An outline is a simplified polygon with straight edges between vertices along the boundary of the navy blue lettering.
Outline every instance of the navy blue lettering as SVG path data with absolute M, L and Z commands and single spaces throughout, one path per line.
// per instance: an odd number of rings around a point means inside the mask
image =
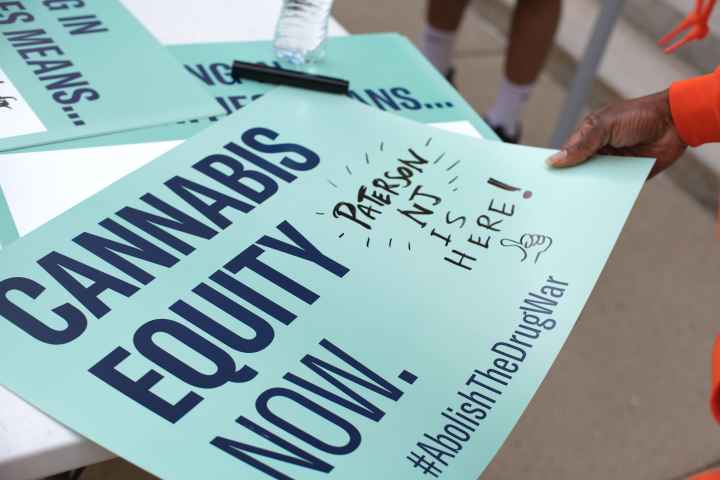
M 135 280 L 145 285 L 149 284 L 155 277 L 128 260 L 123 256 L 128 256 L 139 259 L 168 268 L 173 266 L 180 260 L 157 246 L 110 219 L 105 219 L 98 224 L 129 243 L 122 243 L 93 234 L 85 232 L 75 237 L 73 241 L 95 255 L 131 277 Z
M 315 448 L 331 454 L 340 455 L 346 455 L 355 451 L 361 443 L 361 435 L 358 429 L 346 420 L 309 399 L 294 391 L 284 388 L 271 388 L 261 394 L 256 401 L 256 408 L 258 412 L 264 419 Z M 348 437 L 347 442 L 343 445 L 333 445 L 304 430 L 272 412 L 268 404 L 272 399 L 283 398 L 290 400 L 344 431 Z
M 268 346 L 274 338 L 274 330 L 265 320 L 236 302 L 231 300 L 205 283 L 202 283 L 193 289 L 194 293 L 222 310 L 251 329 L 254 333 L 253 338 L 245 338 L 240 336 L 190 305 L 183 301 L 179 301 L 170 307 L 170 310 L 238 352 L 249 353 L 254 353 L 262 350 Z
M 397 402 L 403 394 L 402 391 L 360 362 L 324 338 L 319 344 L 324 348 L 353 369 L 354 372 L 342 367 L 334 365 L 312 355 L 306 355 L 300 362 L 342 392 L 347 397 L 342 397 L 292 373 L 288 373 L 283 377 L 290 382 L 376 422 L 380 421 L 386 415 L 382 410 L 351 388 L 348 384 L 354 384 Z
M 292 170 L 301 171 L 306 171 L 314 168 L 320 163 L 320 157 L 313 151 L 300 145 L 291 143 L 269 144 L 264 143 L 258 140 L 259 137 L 265 137 L 272 141 L 276 140 L 279 134 L 272 130 L 264 128 L 252 128 L 243 133 L 242 138 L 243 142 L 249 147 L 263 153 L 284 153 L 291 152 L 300 155 L 304 161 L 299 162 L 288 157 L 284 157 L 280 162 L 280 164 Z
M 82 80 L 83 78 L 82 74 L 78 72 L 69 72 L 67 73 L 60 73 L 49 75 L 39 76 L 38 78 L 43 81 L 55 80 L 55 81 L 46 85 L 46 89 L 51 91 L 62 89 L 64 90 L 69 88 L 85 86 L 89 85 L 89 82 Z
M 115 368 L 131 354 L 123 348 L 118 347 L 88 370 L 89 372 L 104 382 L 134 401 L 168 421 L 175 424 L 202 401 L 203 397 L 194 392 L 190 392 L 176 403 L 171 403 L 149 391 L 164 378 L 161 374 L 154 370 L 149 371 L 136 381 L 130 379 Z
M 107 32 L 109 29 L 103 25 L 102 21 L 95 15 L 82 15 L 84 16 L 63 17 L 59 18 L 60 23 L 68 30 L 69 34 L 74 36 L 79 35 Z
M 269 315 L 286 325 L 288 325 L 298 317 L 293 313 L 239 281 L 226 273 L 222 271 L 217 271 L 209 278 L 237 296 L 247 301 Z
M 184 66 L 187 71 L 206 84 L 206 85 L 211 86 L 214 84 L 210 75 L 207 71 L 203 65 L 199 64 L 193 65 L 195 66 L 185 64 Z
M 252 210 L 254 206 L 223 194 L 215 190 L 179 176 L 176 176 L 164 183 L 172 191 L 218 227 L 224 229 L 233 223 L 221 213 L 225 208 L 232 208 L 241 212 L 246 213 Z M 201 197 L 209 198 L 211 202 L 207 203 Z
M 290 442 L 261 427 L 245 417 L 239 417 L 235 422 L 254 433 L 265 441 L 271 442 L 290 454 L 270 450 L 223 437 L 217 437 L 210 442 L 212 445 L 277 480 L 293 480 L 291 477 L 260 461 L 254 456 L 260 456 L 324 473 L 330 473 L 334 467 L 326 462 L 301 449 Z
M 138 287 L 67 256 L 55 251 L 53 251 L 36 262 L 50 275 L 69 293 L 78 300 L 97 318 L 101 318 L 112 310 L 99 298 L 106 290 L 111 290 L 128 298 L 138 291 Z M 71 273 L 74 273 L 91 281 L 89 286 L 85 286 Z
M 160 216 L 130 207 L 126 207 L 116 213 L 117 215 L 144 232 L 150 235 L 184 255 L 188 255 L 195 250 L 191 245 L 166 231 L 168 229 L 173 230 L 207 240 L 213 238 L 218 232 L 210 227 L 168 204 L 151 194 L 145 194 L 140 199 L 166 216 Z
M 218 82 L 227 85 L 231 85 L 237 83 L 232 77 L 231 73 L 232 69 L 228 64 L 222 63 L 214 63 L 210 65 L 210 70 L 213 74 Z
M 352 90 L 349 90 L 347 94 L 349 98 L 356 100 L 366 105 L 370 106 L 370 104 L 362 98 L 359 94 Z
M 76 9 L 85 7 L 86 3 L 82 0 L 43 0 L 42 4 L 50 10 L 52 11 L 61 10 Z
M 46 31 L 39 29 L 35 29 L 33 30 L 16 31 L 10 32 L 5 32 L 4 35 L 15 48 L 33 46 L 53 43 L 52 39 L 48 37 L 39 37 L 42 35 L 46 35 Z
M 289 183 L 297 179 L 297 177 L 272 163 L 267 161 L 250 151 L 233 142 L 231 142 L 223 146 L 226 150 L 246 160 L 263 169 L 269 173 Z
M 340 264 L 322 253 L 305 237 L 287 221 L 284 221 L 277 226 L 278 230 L 286 236 L 292 243 L 288 243 L 269 236 L 263 236 L 257 243 L 261 245 L 311 262 L 332 273 L 338 277 L 343 277 L 349 272 L 348 268 Z
M 138 329 L 134 336 L 134 343 L 139 352 L 148 359 L 186 383 L 201 388 L 216 388 L 229 382 L 238 383 L 246 382 L 253 379 L 258 372 L 246 365 L 236 372 L 234 360 L 223 350 L 180 323 L 164 319 L 156 319 L 145 324 Z M 161 333 L 168 335 L 209 360 L 216 365 L 216 371 L 211 374 L 203 373 L 158 345 L 153 339 L 155 335 Z
M 32 67 L 37 67 L 33 72 L 34 74 L 39 75 L 49 73 L 54 71 L 72 67 L 73 66 L 72 62 L 65 60 L 36 60 L 32 61 L 28 61 L 27 64 Z
M 65 105 L 77 104 L 80 100 L 84 99 L 88 101 L 94 101 L 100 98 L 100 94 L 95 90 L 91 88 L 78 88 L 69 92 L 64 90 L 55 92 L 53 93 L 52 98 L 58 103 Z
M 225 98 L 223 97 L 217 96 L 219 97 L 215 97 L 216 101 L 222 106 L 225 111 L 226 114 L 229 115 L 233 113 L 233 111 L 228 104 Z
M 235 111 L 239 110 L 245 106 L 246 105 L 242 102 L 247 99 L 247 95 L 235 95 L 228 97 L 228 98 L 234 110 Z
M 239 254 L 232 260 L 225 265 L 226 269 L 235 274 L 245 268 L 249 269 L 293 295 L 308 304 L 313 304 L 320 296 L 277 270 L 262 262 L 259 258 L 265 250 L 262 249 L 256 245 L 252 245 Z
M 400 105 L 409 110 L 418 110 L 422 108 L 422 103 L 413 97 L 411 93 L 407 88 L 401 87 L 396 87 L 389 90 L 397 98 L 401 100 Z
M 215 154 L 207 157 L 193 165 L 193 168 L 230 189 L 256 203 L 261 204 L 278 191 L 278 184 L 270 177 L 260 172 L 252 170 L 245 169 L 242 163 L 226 155 L 219 154 Z M 249 180 L 255 189 L 245 183 Z
M 84 315 L 75 308 L 67 304 L 52 310 L 59 316 L 64 319 L 67 325 L 64 329 L 58 330 L 48 326 L 38 319 L 12 302 L 8 297 L 9 292 L 20 292 L 35 300 L 44 292 L 45 288 L 37 282 L 28 278 L 16 277 L 0 281 L 0 315 L 39 341 L 52 345 L 68 344 L 77 338 L 87 329 L 87 321 Z
M 28 23 L 34 21 L 34 17 L 30 13 L 26 12 L 12 12 L 5 16 L 0 15 L 0 25 L 6 25 L 13 24 L 21 20 L 24 23 Z
M 374 104 L 380 109 L 384 111 L 387 107 L 393 110 L 400 110 L 400 108 L 391 95 L 384 89 L 379 89 L 377 93 L 371 89 L 366 89 L 365 92 Z

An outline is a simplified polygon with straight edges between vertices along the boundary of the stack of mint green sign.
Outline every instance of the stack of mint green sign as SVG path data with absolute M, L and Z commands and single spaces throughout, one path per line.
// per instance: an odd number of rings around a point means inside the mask
M 13 241 L 12 208 L 0 201 L 0 383 L 72 429 L 161 478 L 474 479 L 484 470 L 537 390 L 583 308 L 652 165 L 652 160 L 603 157 L 570 171 L 552 171 L 543 166 L 548 150 L 508 145 L 440 130 L 424 123 L 469 122 L 483 138 L 495 139 L 490 130 L 454 89 L 428 65 L 406 39 L 393 34 L 363 35 L 330 40 L 327 60 L 316 72 L 351 79 L 350 97 L 231 80 L 229 68 L 232 59 L 273 62 L 268 43 L 184 45 L 163 49 L 113 0 L 73 20 L 38 3 L 27 9 L 33 21 L 0 26 L 0 65 L 27 107 L 23 119 L 30 134 L 0 136 L 0 150 L 45 155 L 51 151 L 178 139 L 185 142 L 20 239 Z M 46 47 L 45 35 L 61 46 L 72 66 L 31 64 L 18 50 Z M 53 98 L 52 84 L 67 93 L 58 98 L 83 97 L 68 106 Z M 99 52 L 118 52 L 112 63 Z

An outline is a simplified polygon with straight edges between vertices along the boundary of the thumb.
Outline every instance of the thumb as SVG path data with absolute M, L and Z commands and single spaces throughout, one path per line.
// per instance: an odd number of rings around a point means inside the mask
M 599 117 L 595 114 L 591 114 L 584 120 L 582 124 L 570 137 L 562 147 L 560 151 L 548 158 L 546 162 L 549 166 L 558 168 L 574 166 L 584 162 L 598 152 L 601 148 L 605 146 L 608 140 L 607 129 Z

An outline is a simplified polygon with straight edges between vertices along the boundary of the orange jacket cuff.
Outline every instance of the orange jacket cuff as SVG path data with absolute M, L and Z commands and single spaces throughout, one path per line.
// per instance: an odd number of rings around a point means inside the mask
M 717 336 L 715 342 L 712 358 L 712 367 L 711 390 L 710 406 L 714 417 L 717 422 L 720 423 L 720 336 Z
M 697 146 L 707 143 L 720 141 L 720 68 L 714 73 L 673 83 L 670 88 L 669 97 L 672 116 L 677 130 L 684 142 L 691 146 Z

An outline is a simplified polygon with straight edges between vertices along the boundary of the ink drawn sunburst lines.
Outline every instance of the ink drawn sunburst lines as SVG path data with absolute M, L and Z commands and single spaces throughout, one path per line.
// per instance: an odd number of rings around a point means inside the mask
M 366 248 L 371 248 L 371 245 L 373 245 L 373 237 L 368 235 L 365 239 L 364 244 Z M 386 245 L 388 249 L 393 248 L 394 237 L 390 237 L 388 240 Z M 340 232 L 337 237 L 338 239 L 342 239 L 346 236 L 346 232 Z M 412 252 L 412 242 L 408 240 L 407 245 L 407 250 Z M 384 243 L 380 242 L 381 246 Z
M 385 141 L 381 140 L 379 143 L 379 151 L 384 153 L 378 157 L 371 156 L 369 152 L 363 152 L 363 154 L 357 158 L 357 164 L 353 163 L 344 165 L 344 173 L 349 176 L 353 176 L 357 173 L 361 173 L 363 171 L 367 171 L 368 167 L 372 164 L 379 158 L 379 160 L 391 160 L 385 151 Z M 340 183 L 336 179 L 328 178 L 327 181 L 333 188 L 341 188 Z
M 446 169 L 447 173 L 448 172 L 457 166 L 461 161 L 459 160 L 457 160 L 447 168 Z

